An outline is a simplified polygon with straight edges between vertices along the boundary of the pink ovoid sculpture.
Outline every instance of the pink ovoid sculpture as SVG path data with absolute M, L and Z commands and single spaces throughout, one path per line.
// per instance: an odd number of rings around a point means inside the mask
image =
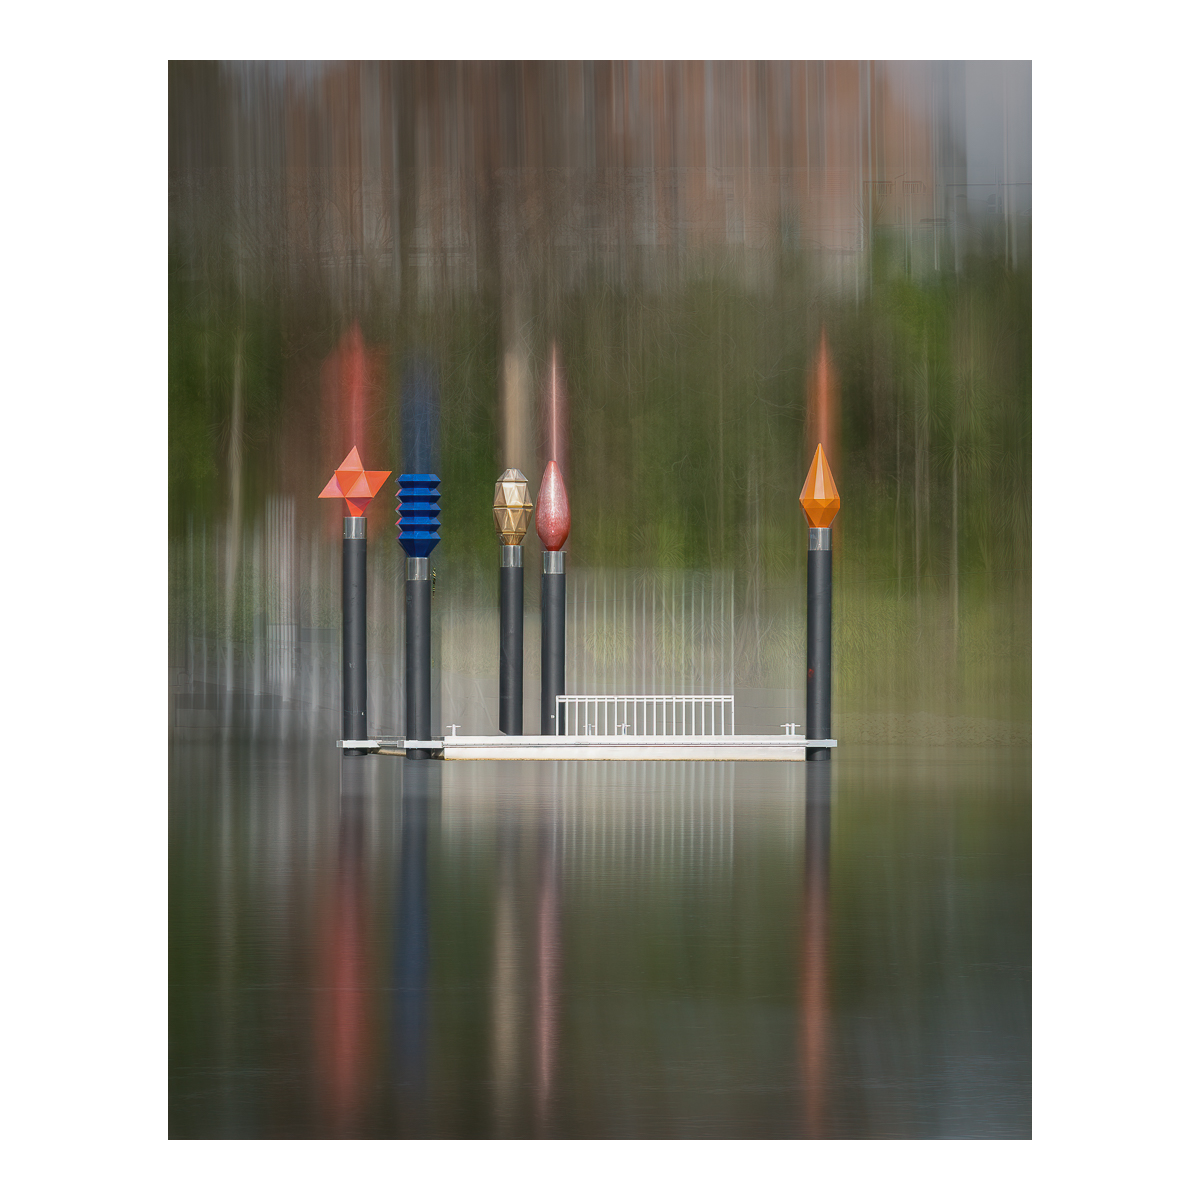
M 570 514 L 565 483 L 556 461 L 550 460 L 547 464 L 540 486 L 535 513 L 536 531 L 545 548 L 550 551 L 560 551 L 570 532 Z
M 561 735 L 564 715 L 557 701 L 557 696 L 565 694 L 565 578 L 563 546 L 570 532 L 570 515 L 565 484 L 557 462 L 550 459 L 543 475 L 535 512 L 536 530 L 544 545 L 541 604 L 542 622 L 541 734 L 546 735 Z

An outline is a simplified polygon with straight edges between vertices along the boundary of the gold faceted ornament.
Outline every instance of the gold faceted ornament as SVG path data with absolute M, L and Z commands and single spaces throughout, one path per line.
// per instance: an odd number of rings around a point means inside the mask
M 504 545 L 520 545 L 528 529 L 533 510 L 527 479 L 520 470 L 511 468 L 504 471 L 497 481 L 495 487 L 493 511 L 495 528 Z

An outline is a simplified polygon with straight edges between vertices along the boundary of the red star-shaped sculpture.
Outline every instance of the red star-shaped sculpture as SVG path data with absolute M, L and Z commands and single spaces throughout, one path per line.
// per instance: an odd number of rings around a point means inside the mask
M 366 508 L 381 487 L 391 475 L 390 471 L 368 471 L 363 468 L 357 447 L 353 447 L 321 493 L 318 498 L 343 498 L 351 516 L 362 516 Z

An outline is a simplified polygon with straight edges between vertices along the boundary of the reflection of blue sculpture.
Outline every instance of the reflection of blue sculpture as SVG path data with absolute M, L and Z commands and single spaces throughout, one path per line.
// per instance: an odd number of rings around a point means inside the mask
M 421 357 L 411 357 L 406 364 L 402 381 L 400 416 L 402 450 L 401 471 L 409 475 L 436 474 L 440 472 L 440 399 L 437 369 L 433 362 Z
M 414 356 L 406 365 L 402 381 L 400 415 L 403 472 L 399 477 L 398 540 L 409 557 L 427 558 L 440 541 L 439 467 L 440 463 L 440 402 L 437 371 L 432 361 Z
M 406 767 L 401 820 L 399 880 L 397 889 L 396 936 L 394 966 L 393 1046 L 395 1055 L 396 1080 L 402 1097 L 415 1103 L 414 1118 L 420 1113 L 426 1082 L 428 1022 L 427 1016 L 429 963 L 427 875 L 427 831 L 431 789 L 437 786 L 427 766 Z

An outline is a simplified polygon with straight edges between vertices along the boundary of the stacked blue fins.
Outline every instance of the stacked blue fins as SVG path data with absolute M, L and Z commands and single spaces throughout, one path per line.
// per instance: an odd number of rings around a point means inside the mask
M 432 474 L 401 474 L 399 478 L 400 488 L 397 493 L 399 518 L 396 523 L 400 531 L 398 541 L 409 557 L 428 557 L 440 541 L 440 513 L 439 476 Z

